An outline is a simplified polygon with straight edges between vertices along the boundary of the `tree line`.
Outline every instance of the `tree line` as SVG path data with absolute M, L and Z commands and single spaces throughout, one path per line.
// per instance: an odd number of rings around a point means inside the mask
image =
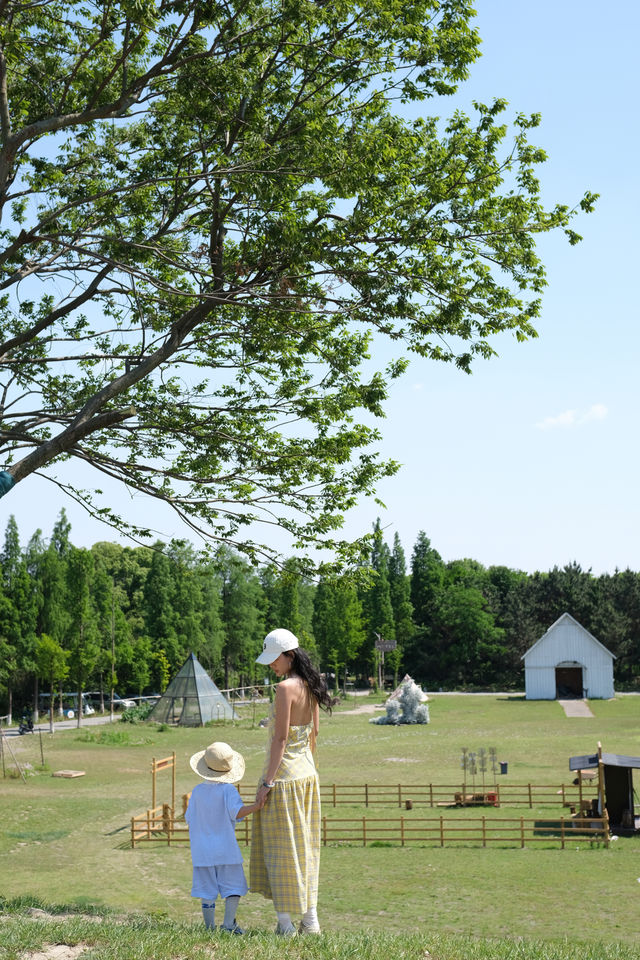
M 633 690 L 640 681 L 640 575 L 630 570 L 595 576 L 575 563 L 532 574 L 502 566 L 485 567 L 471 558 L 444 562 L 424 532 L 419 532 L 408 560 L 397 533 L 388 545 L 379 520 L 375 523 L 366 556 L 351 575 L 310 580 L 295 557 L 279 565 L 254 566 L 226 544 L 206 560 L 186 541 L 137 548 L 99 541 L 89 549 L 72 545 L 71 528 L 63 509 L 47 542 L 39 529 L 22 549 L 15 517 L 8 519 L 0 562 L 0 713 L 6 715 L 37 700 L 39 690 L 115 689 L 133 696 L 161 692 L 192 651 L 222 689 L 265 681 L 265 669 L 255 664 L 265 632 L 277 625 L 294 630 L 336 689 L 347 684 L 375 685 L 379 672 L 378 638 L 396 646 L 384 654 L 384 673 L 388 684 L 407 671 L 427 689 L 523 688 L 522 654 L 567 610 L 615 655 L 616 684 Z

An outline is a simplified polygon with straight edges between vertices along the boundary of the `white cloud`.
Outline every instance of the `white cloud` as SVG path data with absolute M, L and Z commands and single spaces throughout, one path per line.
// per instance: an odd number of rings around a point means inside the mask
M 593 405 L 585 411 L 579 411 L 572 409 L 563 412 L 555 416 L 547 417 L 536 424 L 536 428 L 544 430 L 559 428 L 570 428 L 592 422 L 600 422 L 604 420 L 608 413 L 607 407 L 602 404 L 598 403 Z
M 608 413 L 607 407 L 602 404 L 594 404 L 589 409 L 580 419 L 578 423 L 585 423 L 595 421 L 601 421 L 605 419 Z
M 544 430 L 551 429 L 558 427 L 572 427 L 576 421 L 576 410 L 568 410 L 554 417 L 548 417 L 536 424 L 537 427 Z

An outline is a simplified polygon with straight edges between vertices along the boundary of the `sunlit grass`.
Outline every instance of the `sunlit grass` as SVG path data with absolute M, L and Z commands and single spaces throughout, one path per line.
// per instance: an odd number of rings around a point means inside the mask
M 31 951 L 42 951 L 53 945 L 83 946 L 93 960 L 174 960 L 178 957 L 188 957 L 192 960 L 209 960 L 214 955 L 221 960 L 280 960 L 284 957 L 301 957 L 307 960 L 330 960 L 352 958 L 356 960 L 467 960 L 637 960 L 637 948 L 619 943 L 586 942 L 575 936 L 547 941 L 523 938 L 488 939 L 480 937 L 438 934 L 429 931 L 395 934 L 371 930 L 334 933 L 284 940 L 271 933 L 251 931 L 241 938 L 206 932 L 202 925 L 180 923 L 159 916 L 133 917 L 102 914 L 74 915 L 73 908 L 19 902 L 4 904 L 0 956 L 9 960 L 20 960 Z M 34 906 L 49 913 L 45 917 Z
M 335 956 L 398 954 L 398 947 L 384 946 L 384 936 L 409 936 L 408 956 L 422 960 L 422 933 L 434 958 L 473 956 L 477 937 L 483 943 L 481 957 L 572 957 L 579 953 L 553 952 L 568 930 L 581 941 L 638 944 L 639 839 L 619 839 L 608 849 L 575 849 L 475 847 L 329 847 L 322 850 L 319 913 Z M 246 757 L 246 794 L 258 780 L 264 759 L 265 731 L 257 725 L 269 705 L 248 708 L 240 721 L 202 729 L 160 729 L 155 725 L 85 727 L 41 736 L 46 769 L 41 769 L 40 736 L 11 738 L 17 760 L 31 767 L 27 781 L 0 777 L 3 828 L 0 832 L 0 894 L 8 898 L 27 896 L 103 911 L 137 913 L 142 924 L 151 914 L 158 923 L 171 920 L 193 946 L 176 949 L 174 956 L 190 956 L 212 947 L 202 936 L 198 903 L 189 897 L 191 867 L 188 846 L 158 845 L 129 849 L 130 818 L 151 806 L 151 759 L 177 754 L 176 801 L 195 784 L 188 758 L 215 738 L 228 741 Z M 500 760 L 509 760 L 509 773 L 501 782 L 570 783 L 569 756 L 593 752 L 599 739 L 607 751 L 640 756 L 640 696 L 591 703 L 594 719 L 568 720 L 557 702 L 531 703 L 500 697 L 437 695 L 430 702 L 431 724 L 418 727 L 392 727 L 368 723 L 370 715 L 344 713 L 367 702 L 366 698 L 351 698 L 332 718 L 322 717 L 318 756 L 322 783 L 460 784 L 460 748 L 496 747 Z M 271 903 L 251 894 L 242 900 L 238 917 L 267 956 L 272 949 L 271 938 L 258 939 L 275 926 Z M 433 816 L 439 812 L 416 804 L 413 810 L 355 804 L 334 808 L 325 803 L 326 816 Z M 477 816 L 560 816 L 561 807 L 497 809 L 476 807 Z M 171 800 L 171 776 L 165 772 L 157 778 L 157 803 Z M 590 946 L 580 957 L 622 957 L 626 955 Z M 230 958 L 247 947 L 216 943 L 215 952 Z M 54 778 L 50 774 L 63 768 L 83 772 L 77 779 Z M 472 808 L 446 810 L 447 817 L 470 816 Z M 490 953 L 492 937 L 512 953 Z M 358 942 L 357 930 L 371 934 L 370 947 Z M 317 948 L 305 941 L 296 948 L 306 953 Z M 0 928 L 0 950 L 6 947 L 4 927 Z M 519 953 L 520 937 L 530 953 Z M 545 955 L 541 942 L 555 944 Z M 4 753 L 8 773 L 12 760 Z

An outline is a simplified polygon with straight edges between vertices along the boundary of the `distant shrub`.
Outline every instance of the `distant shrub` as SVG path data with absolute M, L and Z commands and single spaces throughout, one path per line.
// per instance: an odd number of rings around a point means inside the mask
M 154 703 L 148 701 L 124 710 L 121 715 L 121 721 L 134 724 L 147 720 L 153 708 Z
M 99 730 L 85 730 L 76 737 L 77 741 L 113 745 L 129 745 L 147 743 L 153 742 L 149 738 L 121 728 L 103 728 Z

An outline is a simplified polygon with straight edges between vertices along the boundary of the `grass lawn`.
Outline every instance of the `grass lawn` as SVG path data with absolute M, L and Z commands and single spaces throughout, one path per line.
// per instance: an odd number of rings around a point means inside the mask
M 564 938 L 584 944 L 580 957 L 627 957 L 627 951 L 601 944 L 640 944 L 640 838 L 619 839 L 609 847 L 503 849 L 499 847 L 328 847 L 322 851 L 320 915 L 325 928 L 355 944 L 365 930 L 383 955 L 402 955 L 384 939 L 392 934 L 411 933 L 415 948 L 409 955 L 420 960 L 426 948 L 438 960 L 476 956 L 469 943 L 521 943 L 520 953 L 477 953 L 477 957 L 572 957 Z M 168 729 L 120 724 L 42 735 L 46 768 L 39 771 L 40 747 L 37 735 L 10 739 L 11 747 L 35 768 L 25 784 L 20 778 L 0 778 L 3 829 L 0 835 L 0 896 L 10 902 L 21 896 L 35 897 L 48 904 L 73 904 L 164 917 L 186 936 L 184 922 L 199 928 L 199 905 L 189 897 L 191 867 L 187 846 L 146 845 L 131 851 L 128 842 L 129 818 L 151 805 L 150 761 L 177 752 L 177 795 L 187 792 L 196 782 L 187 762 L 191 754 L 215 739 L 225 739 L 246 756 L 248 786 L 258 781 L 264 757 L 265 733 L 251 710 L 241 722 L 204 729 Z M 640 696 L 590 702 L 595 718 L 567 718 L 556 702 L 527 702 L 515 696 L 433 696 L 429 726 L 393 727 L 370 724 L 370 714 L 348 712 L 371 700 L 352 699 L 322 722 L 319 746 L 320 774 L 324 783 L 461 783 L 460 749 L 494 748 L 509 767 L 503 782 L 570 783 L 569 756 L 594 752 L 599 739 L 605 751 L 640 756 Z M 255 931 L 273 929 L 272 904 L 250 893 L 240 904 L 239 922 Z M 363 816 L 365 808 L 357 805 L 323 810 L 329 816 Z M 561 815 L 562 809 L 516 807 L 512 815 Z M 170 776 L 159 773 L 157 802 L 170 800 Z M 84 769 L 84 777 L 68 780 L 51 777 L 52 770 Z M 369 815 L 397 817 L 398 807 L 369 809 Z M 538 942 L 547 943 L 551 952 L 523 953 Z M 436 813 L 417 806 L 415 817 Z M 460 937 L 472 939 L 460 954 Z M 186 955 L 188 948 L 179 946 L 173 955 Z M 367 957 L 362 944 L 352 952 Z M 305 952 L 317 950 L 305 941 Z

